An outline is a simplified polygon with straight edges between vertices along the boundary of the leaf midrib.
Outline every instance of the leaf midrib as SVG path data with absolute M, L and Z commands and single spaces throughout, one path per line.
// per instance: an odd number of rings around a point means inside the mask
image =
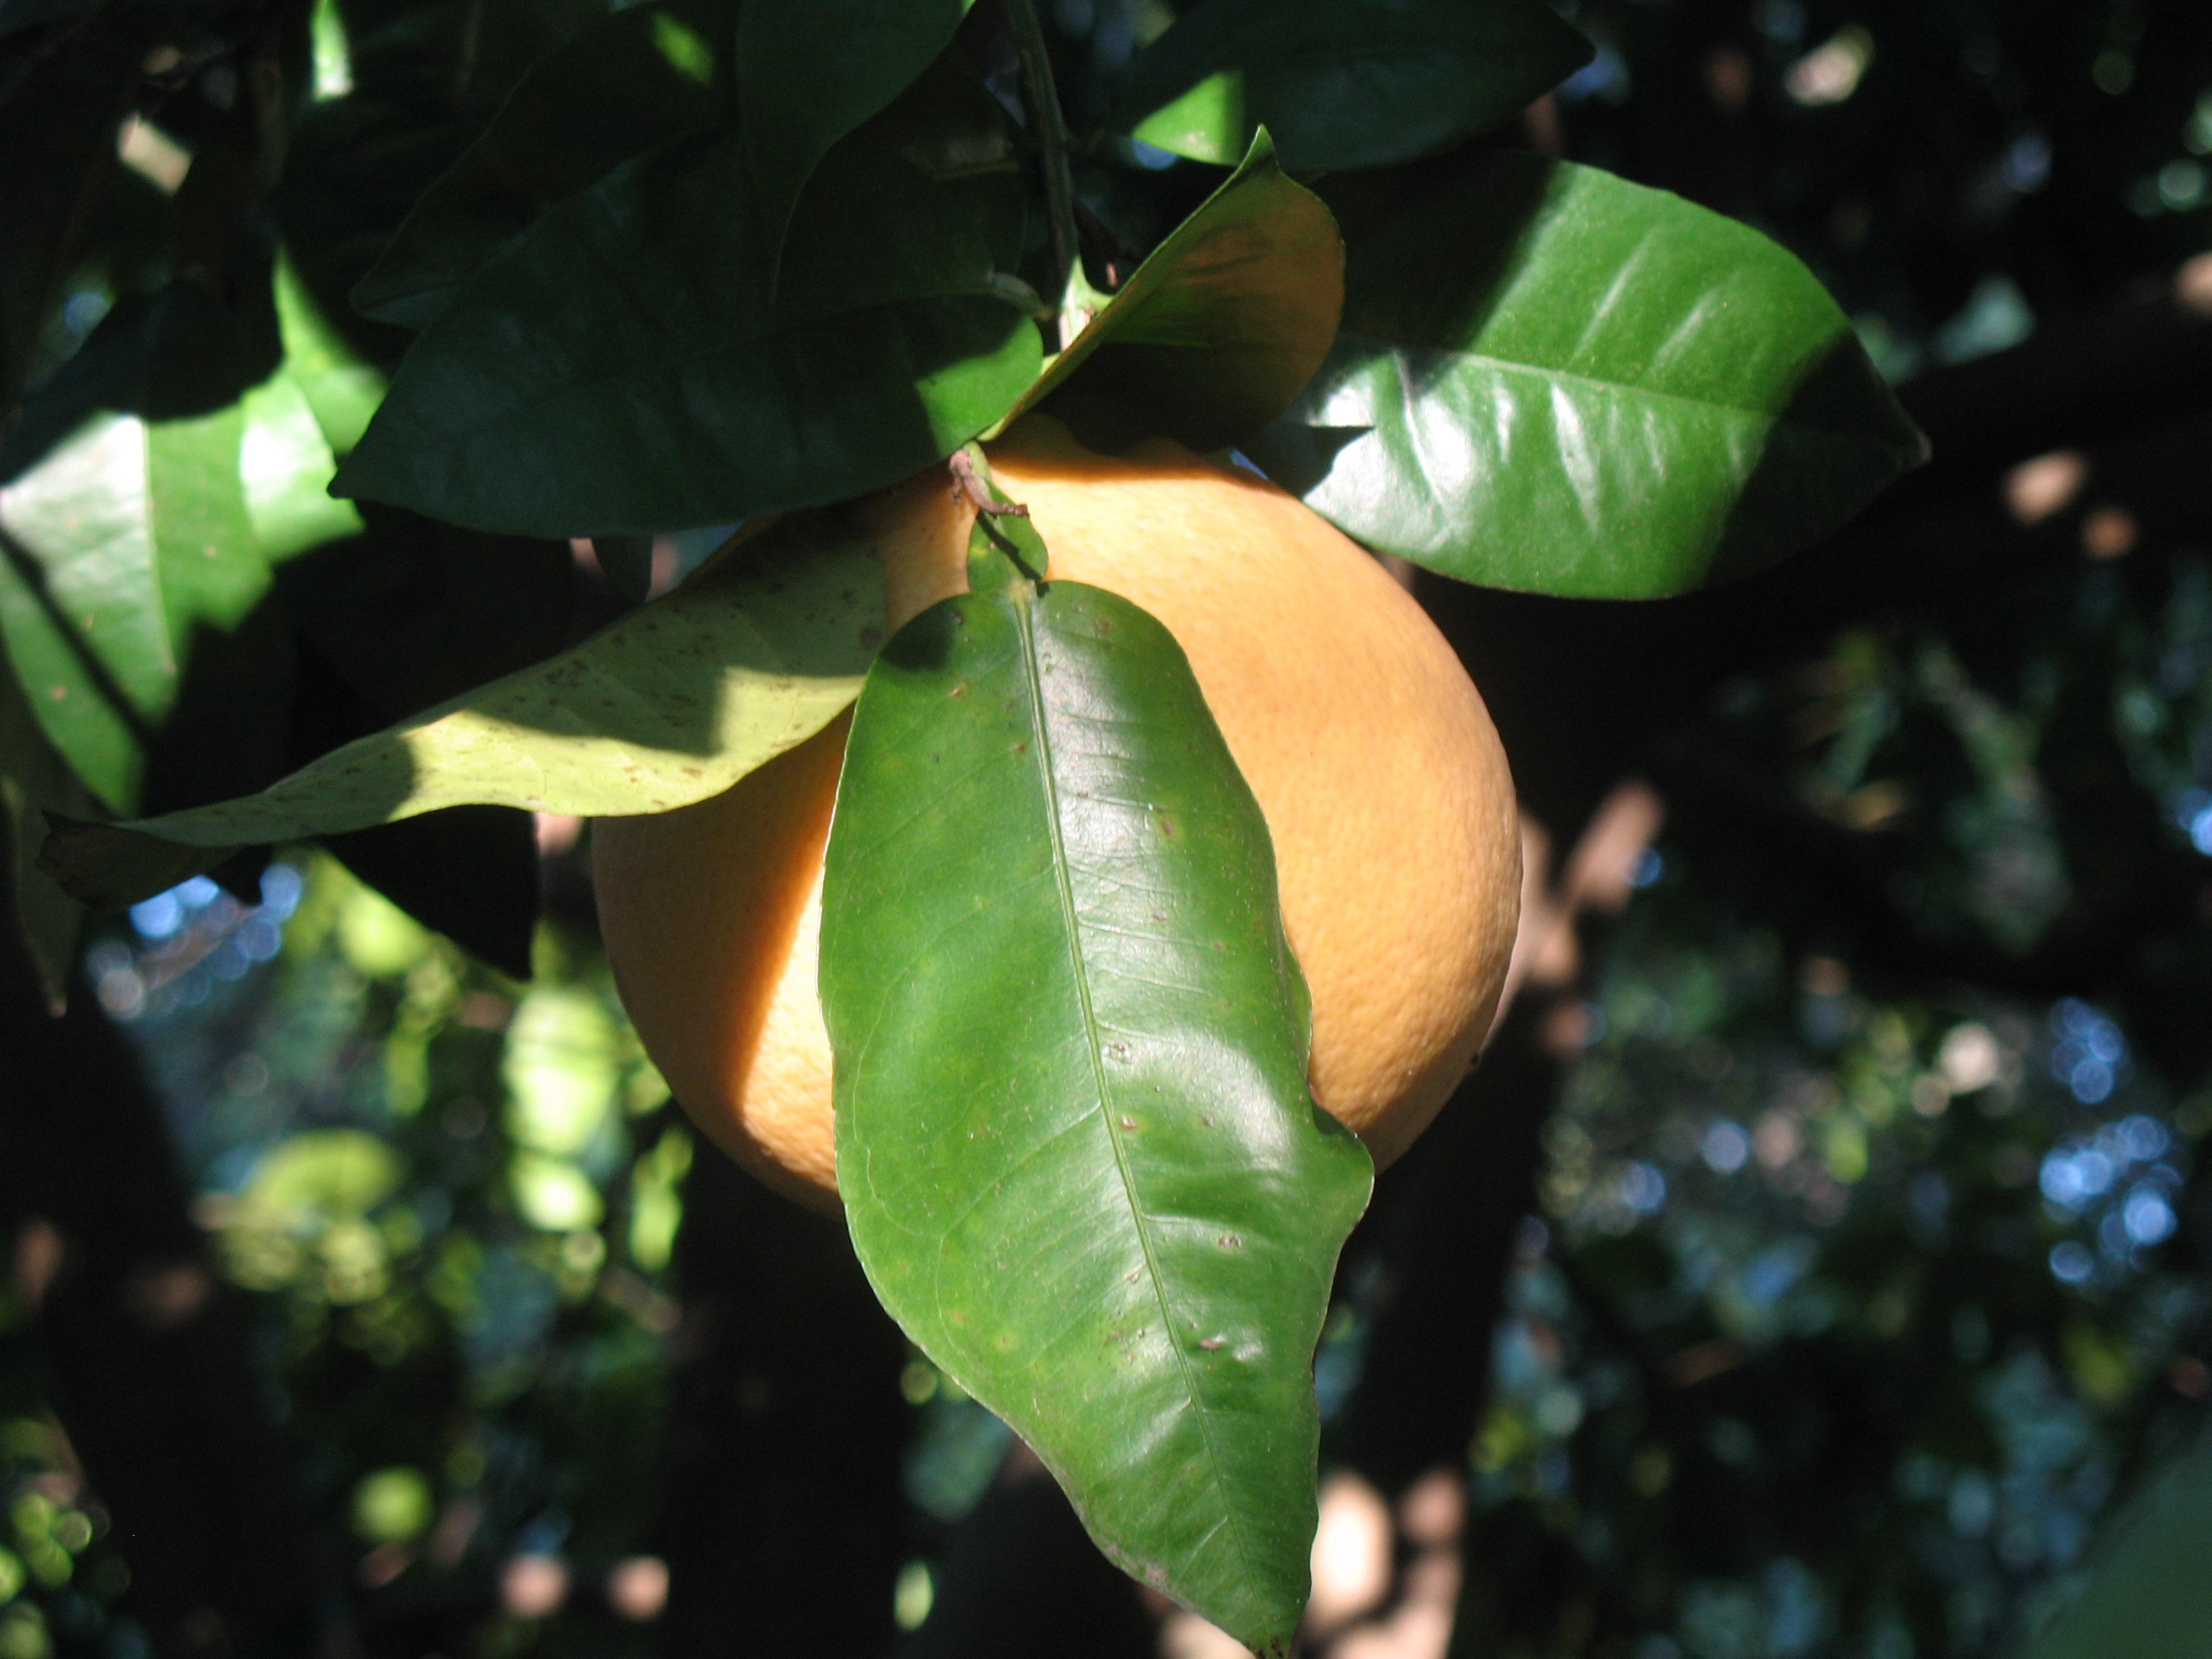
M 1222 1518 L 1235 1541 L 1239 1559 L 1249 1564 L 1254 1558 L 1238 1522 L 1236 1504 L 1227 1499 L 1229 1483 L 1197 1377 L 1176 1334 L 1147 1219 L 1114 1116 L 1111 1091 L 1096 1036 L 1098 1025 L 1080 939 L 1079 919 L 1070 881 L 1059 793 L 1048 752 L 1049 734 L 1042 689 L 1042 669 L 1035 636 L 1032 606 L 1039 591 L 1024 583 L 1012 593 L 1012 601 L 1030 701 L 1037 775 L 1045 801 L 1054 883 L 1085 1029 L 1085 1045 L 1100 1110 L 1161 1319 L 1163 1334 L 1173 1354 L 1206 1450 L 1215 1488 L 1223 1494 Z

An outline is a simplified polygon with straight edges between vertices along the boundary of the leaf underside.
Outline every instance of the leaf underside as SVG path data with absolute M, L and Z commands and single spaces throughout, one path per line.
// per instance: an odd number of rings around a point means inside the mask
M 1343 246 L 1321 200 L 1284 173 L 1266 133 L 1258 134 L 1236 172 L 1160 244 L 1029 390 L 1007 418 L 1043 404 L 1080 431 L 1096 431 L 1103 447 L 1119 447 L 1135 437 L 1167 435 L 1203 452 L 1254 431 L 1288 407 L 1324 359 L 1337 329 L 1343 294 Z
M 821 989 L 835 1056 L 838 1176 L 856 1249 L 884 1304 L 938 1364 L 1024 1437 L 1060 1480 L 1097 1542 L 1117 1564 L 1263 1652 L 1284 1652 L 1306 1596 L 1317 1431 L 1310 1366 L 1338 1249 L 1368 1196 L 1372 1168 L 1360 1144 L 1311 1104 L 1304 1076 L 1310 1022 L 1304 987 L 1281 932 L 1267 832 L 1176 644 L 1157 621 L 1115 595 L 1068 581 L 1041 586 L 978 567 L 977 592 L 928 610 L 892 639 L 863 690 L 850 737 L 825 875 Z
M 667 811 L 717 793 L 767 760 L 813 735 L 853 701 L 880 634 L 884 590 L 872 543 L 827 514 L 776 526 L 752 546 L 575 648 L 336 750 L 257 794 L 127 825 L 73 824 L 50 837 L 40 863 L 83 902 L 107 908 L 128 902 L 219 863 L 237 848 L 354 830 L 459 805 L 500 805 L 580 816 Z

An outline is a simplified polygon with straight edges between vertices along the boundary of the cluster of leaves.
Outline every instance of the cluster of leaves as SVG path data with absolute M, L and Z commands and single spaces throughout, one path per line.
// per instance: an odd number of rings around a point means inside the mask
M 463 1642 L 490 1654 L 526 1644 L 550 1613 L 592 1652 L 627 1651 L 666 1582 L 648 1549 L 657 1517 L 655 1468 L 667 1400 L 667 1342 L 678 1320 L 668 1275 L 691 1138 L 622 1018 L 601 957 L 544 929 L 527 987 L 484 968 L 325 858 L 305 868 L 272 865 L 251 908 L 200 880 L 145 905 L 92 945 L 88 964 L 98 996 L 139 1040 L 169 1110 L 225 1274 L 256 1300 L 306 1498 L 356 1587 L 356 1618 L 370 1640 Z M 519 1562 L 544 1583 L 509 1587 Z
M 1015 576 L 979 531 L 973 592 L 881 646 L 865 536 L 834 508 L 1043 410 L 1101 446 L 1163 433 L 1203 450 L 1231 444 L 1364 544 L 1460 579 L 1576 595 L 1652 596 L 1759 568 L 1838 525 L 1920 453 L 1920 441 L 1820 283 L 1776 244 L 1678 198 L 1481 139 L 1585 59 L 1587 45 L 1540 3 L 1107 8 L 1051 36 L 1031 6 L 657 0 L 636 7 L 210 2 L 177 13 L 11 4 L 0 143 L 49 162 L 15 213 L 28 333 L 5 367 L 10 428 L 0 463 L 0 635 L 21 693 L 9 717 L 9 795 L 27 854 L 38 808 L 132 820 L 57 835 L 41 863 L 74 896 L 113 904 L 212 870 L 240 884 L 269 843 L 321 835 L 402 902 L 519 972 L 527 918 L 410 877 L 489 861 L 514 884 L 519 821 L 438 809 L 659 811 L 705 798 L 824 726 L 859 695 L 825 896 L 823 1000 L 838 1053 L 839 1140 L 856 1243 L 880 1295 L 936 1358 L 1036 1446 L 1113 1557 L 1264 1650 L 1286 1643 L 1302 1599 L 1315 1423 L 1304 1376 L 1335 1250 L 1367 1190 L 1364 1158 L 1304 1100 L 1305 993 L 1279 933 L 1226 925 L 1274 908 L 1266 832 L 1169 635 L 1119 602 Z M 672 594 L 558 657 L 535 610 L 451 652 L 474 619 L 467 597 L 400 586 L 422 564 L 556 575 L 562 538 L 592 537 L 616 568 L 643 536 L 779 515 L 775 526 Z M 1172 803 L 1206 836 L 1160 837 L 1146 812 L 1069 823 L 1104 719 L 1117 790 Z M 1130 951 L 1189 953 L 1233 994 L 1182 1011 Z M 1111 926 L 1112 899 L 1135 868 L 1177 900 L 1164 939 Z M 1009 994 L 1032 1013 L 966 1093 L 915 1086 L 966 1066 Z M 70 909 L 28 873 L 21 905 L 50 964 L 66 957 Z M 1192 1028 L 1206 1053 L 1115 1073 L 1103 1055 Z M 1090 1183 L 1120 1192 L 1079 1243 L 1058 1231 L 1068 1193 Z M 1169 1247 L 1194 1180 L 1212 1247 Z M 1059 902 L 984 910 L 1012 875 Z M 1060 1274 L 1033 1304 L 1005 1293 L 1044 1261 Z M 973 956 L 924 973 L 957 920 Z M 372 1227 L 331 1228 L 368 1275 Z M 1070 1340 L 1068 1305 L 1096 1308 L 1097 1331 Z M 1176 1103 L 1140 1158 L 1154 1094 Z M 988 1101 L 997 1136 L 956 1133 Z

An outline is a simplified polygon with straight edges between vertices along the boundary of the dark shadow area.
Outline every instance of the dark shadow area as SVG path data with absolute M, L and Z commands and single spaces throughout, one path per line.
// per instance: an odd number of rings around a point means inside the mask
M 684 1295 L 660 1537 L 672 1584 L 659 1644 L 674 1659 L 880 1659 L 894 1639 L 893 1590 L 900 1566 L 912 1551 L 898 1470 L 913 1418 L 898 1387 L 907 1344 L 870 1291 L 842 1226 L 768 1192 L 720 1154 L 703 1146 L 688 1179 L 677 1268 Z
M 108 1508 L 131 1570 L 128 1606 L 161 1655 L 300 1654 L 316 1646 L 329 1583 L 304 1504 L 267 1407 L 264 1382 L 249 1359 L 244 1305 L 222 1277 L 187 1210 L 188 1195 L 157 1104 L 131 1048 L 80 981 L 65 1018 L 52 1019 L 15 946 L 11 916 L 0 969 L 0 1222 L 13 1256 L 16 1291 L 37 1318 L 0 1332 L 10 1372 L 38 1374 L 78 1456 Z

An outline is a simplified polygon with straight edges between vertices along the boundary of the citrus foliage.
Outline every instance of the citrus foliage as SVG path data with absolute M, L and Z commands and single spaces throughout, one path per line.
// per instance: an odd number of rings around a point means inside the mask
M 1032 4 L 648 2 L 631 21 L 580 0 L 387 7 L 207 0 L 167 14 L 17 3 L 0 21 L 24 54 L 0 96 L 0 147 L 37 162 L 38 186 L 11 204 L 6 449 L 0 456 L 0 636 L 23 696 L 7 703 L 13 833 L 32 840 L 76 783 L 126 829 L 65 830 L 27 881 L 110 904 L 216 867 L 242 886 L 261 846 L 321 835 L 414 915 L 520 972 L 532 913 L 528 840 L 498 805 L 655 811 L 731 783 L 834 718 L 876 645 L 841 505 L 936 464 L 1038 402 L 1109 447 L 1164 431 L 1208 447 L 1243 442 L 1316 510 L 1370 544 L 1459 576 L 1560 593 L 1641 597 L 1763 567 L 1833 527 L 1919 456 L 1918 443 L 1836 308 L 1794 258 L 1753 233 L 1588 171 L 1501 159 L 1482 138 L 1583 60 L 1574 32 L 1530 0 L 1146 9 L 1143 54 L 1048 36 Z M 1230 1567 L 1179 1577 L 1206 1547 L 1158 1504 L 1134 1504 L 1126 1401 L 1044 1359 L 1037 1394 L 1072 1414 L 1064 1442 L 1035 1432 L 1104 1546 L 1262 1647 L 1291 1641 L 1305 1545 L 1280 1496 L 1310 1474 L 1302 1374 L 1358 1184 L 1345 1146 L 1300 1117 L 1293 971 L 1254 960 L 1214 1018 L 1269 1042 L 1186 1078 L 1158 1190 L 1216 1180 L 1268 1192 L 1262 1135 L 1226 1154 L 1191 1127 L 1247 1109 L 1255 1067 L 1274 1113 L 1315 1141 L 1267 1200 L 1285 1222 L 1281 1295 L 1226 1291 L 1271 1366 L 1223 1383 L 1214 1464 L 1270 1467 L 1197 1524 L 1255 1542 Z M 464 597 L 399 579 L 427 544 L 457 574 L 513 558 L 531 599 L 574 538 L 617 568 L 644 532 L 697 532 L 787 514 L 758 546 L 564 657 L 527 605 L 479 629 Z M 302 1141 L 247 1214 L 305 1217 L 325 1291 L 374 1281 L 376 1209 L 398 1178 L 363 1140 Z M 895 1291 L 997 1176 L 981 1146 L 898 1182 L 885 1232 L 854 1219 L 875 1281 L 949 1370 L 955 1346 Z M 517 1118 L 512 1201 L 581 1237 L 599 1202 L 550 1105 Z M 1265 956 L 1280 921 L 1236 836 L 1177 853 L 1193 916 L 1248 906 Z M 1201 700 L 1086 684 L 1105 732 L 1157 728 L 1159 753 L 1215 756 Z M 946 830 L 1000 872 L 1057 838 L 1049 789 Z M 933 805 L 926 777 L 872 763 L 853 772 L 839 818 L 909 826 Z M 1004 1031 L 1021 1110 L 1052 1115 L 1069 1085 L 1049 1066 L 1067 1034 L 1049 1020 Z M 72 914 L 44 886 L 19 905 L 47 963 L 66 959 Z M 917 1054 L 976 1042 L 956 998 L 918 1011 Z M 1160 1222 L 1149 1200 L 1060 1245 L 1073 1260 Z M 861 1069 L 840 1116 L 889 1109 L 915 1081 Z M 562 99 L 609 115 L 601 137 L 539 143 Z M 1399 270 L 1408 192 L 1447 269 Z M 1148 819 L 1102 826 L 1101 868 L 1139 860 Z M 421 1507 L 395 1474 L 363 1510 L 386 1533 Z M 874 933 L 925 925 L 946 894 L 905 892 Z M 1055 1310 L 1024 1304 L 1011 1351 L 1043 1353 Z M 421 637 L 420 671 L 386 680 L 374 647 Z M 925 1126 L 958 1153 L 957 1104 L 924 1092 Z M 1176 1036 L 1165 1003 L 1130 1012 L 1140 1043 Z M 509 1087 L 534 1088 L 526 1004 Z M 277 1262 L 292 1223 L 241 1223 Z M 1233 765 L 1214 767 L 1198 807 L 1237 797 Z M 204 42 L 254 40 L 216 78 Z M 1030 1225 L 1056 1218 L 1042 1188 L 1013 1201 Z M 844 888 L 825 926 L 856 927 L 861 901 Z M 1018 925 L 1032 950 L 1056 925 L 1042 910 Z

